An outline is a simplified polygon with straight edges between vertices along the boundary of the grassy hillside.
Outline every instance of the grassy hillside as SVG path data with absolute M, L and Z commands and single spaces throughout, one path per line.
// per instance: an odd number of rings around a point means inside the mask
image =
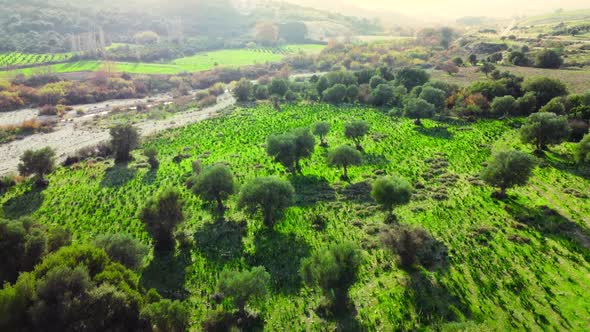
M 319 106 L 286 106 L 281 113 L 263 105 L 253 109 L 238 109 L 230 115 L 168 132 L 149 140 L 145 146 L 156 147 L 160 152 L 161 166 L 156 172 L 148 171 L 137 152 L 137 161 L 126 167 L 113 167 L 111 161 L 95 161 L 69 169 L 61 169 L 51 176 L 49 188 L 42 192 L 31 190 L 28 184 L 18 186 L 0 198 L 1 213 L 10 219 L 29 214 L 45 223 L 65 225 L 73 231 L 76 241 L 85 241 L 106 232 L 127 232 L 145 242 L 151 242 L 137 217 L 137 212 L 149 197 L 169 186 L 181 188 L 185 202 L 186 226 L 184 231 L 195 245 L 179 251 L 174 257 L 154 257 L 141 274 L 144 286 L 155 287 L 168 296 L 188 297 L 193 311 L 193 330 L 197 330 L 206 313 L 215 307 L 210 300 L 220 271 L 225 267 L 265 266 L 272 276 L 271 297 L 253 307 L 263 315 L 267 330 L 332 330 L 337 324 L 352 330 L 409 330 L 427 327 L 457 330 L 469 327 L 473 330 L 584 330 L 589 325 L 590 309 L 590 231 L 589 175 L 571 165 L 571 144 L 555 147 L 535 172 L 530 185 L 510 191 L 508 199 L 500 202 L 491 198 L 492 188 L 483 186 L 477 175 L 493 150 L 515 147 L 530 152 L 530 148 L 519 145 L 514 125 L 519 122 L 483 121 L 475 123 L 442 123 L 426 120 L 424 128 L 416 128 L 409 119 L 391 118 L 376 110 Z M 226 221 L 213 221 L 209 210 L 182 184 L 191 171 L 191 161 L 201 159 L 206 166 L 220 161 L 229 164 L 240 185 L 257 176 L 273 174 L 290 180 L 297 190 L 297 205 L 287 211 L 284 220 L 271 231 L 264 230 L 260 218 L 248 218 L 236 209 L 235 197 L 230 201 Z M 395 174 L 405 177 L 419 187 L 409 205 L 395 211 L 400 222 L 425 227 L 448 250 L 449 262 L 433 272 L 424 270 L 408 274 L 396 266 L 394 256 L 377 245 L 377 231 L 384 226 L 384 216 L 368 195 L 375 174 Z M 311 159 L 303 163 L 304 176 L 292 177 L 265 154 L 264 144 L 268 135 L 326 120 L 332 123 L 332 131 L 327 138 L 331 148 L 346 143 L 343 133 L 344 123 L 361 118 L 371 124 L 371 135 L 364 140 L 364 165 L 350 169 L 351 183 L 340 181 L 340 171 L 326 166 L 325 149 L 318 147 Z M 303 287 L 297 273 L 300 260 L 328 244 L 338 243 L 347 239 L 366 249 L 360 275 L 350 292 L 356 311 L 347 317 L 323 320 L 314 310 L 320 301 L 320 292 Z M 176 164 L 172 158 L 186 153 L 189 157 Z
M 156 63 L 112 62 L 116 71 L 139 74 L 176 74 L 184 72 L 197 72 L 209 70 L 218 67 L 236 67 L 269 62 L 277 62 L 281 60 L 286 56 L 295 54 L 299 52 L 310 53 L 320 52 L 324 47 L 323 45 L 311 44 L 293 44 L 275 50 L 271 49 L 245 49 L 223 50 L 198 53 L 194 56 L 177 59 L 167 63 Z M 91 60 L 87 61 L 81 61 L 44 66 L 1 72 L 0 75 L 14 75 L 20 73 L 27 75 L 31 75 L 41 72 L 67 73 L 73 72 L 96 71 L 103 67 L 103 61 L 98 61 Z
M 519 24 L 528 25 L 558 24 L 564 22 L 571 22 L 582 23 L 590 21 L 590 9 L 585 9 L 583 10 L 563 11 L 559 12 L 555 12 L 551 13 L 527 18 L 519 22 Z

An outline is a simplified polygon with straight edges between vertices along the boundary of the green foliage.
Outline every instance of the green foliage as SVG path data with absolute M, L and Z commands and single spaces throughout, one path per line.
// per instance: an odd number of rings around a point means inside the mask
M 274 78 L 271 82 L 268 89 L 270 94 L 272 95 L 276 95 L 282 97 L 284 97 L 287 92 L 289 89 L 289 85 L 287 80 L 278 78 Z
M 321 141 L 321 144 L 325 146 L 326 144 L 325 138 L 328 133 L 330 132 L 331 126 L 329 122 L 321 121 L 323 122 L 318 122 L 314 124 L 313 134 L 319 136 Z
M 405 116 L 419 120 L 425 118 L 431 118 L 434 114 L 434 106 L 426 101 L 420 98 L 408 98 L 406 102 L 404 109 L 404 114 Z
M 110 129 L 111 141 L 111 145 L 113 149 L 115 156 L 115 162 L 123 163 L 131 160 L 130 152 L 138 147 L 139 141 L 139 135 L 136 129 L 132 125 L 128 124 L 119 124 Z
M 393 104 L 393 100 L 395 96 L 394 88 L 389 84 L 380 84 L 373 90 L 372 94 L 373 98 L 373 102 L 375 106 L 389 106 Z
M 136 239 L 126 234 L 107 234 L 98 236 L 93 242 L 96 247 L 101 248 L 107 253 L 112 260 L 120 263 L 131 270 L 138 270 L 142 267 L 145 258 L 148 253 L 148 247 Z
M 429 86 L 425 86 L 420 93 L 419 98 L 424 100 L 433 105 L 436 112 L 440 112 L 444 111 L 445 105 L 446 95 L 445 91 Z
M 484 169 L 481 174 L 481 178 L 487 183 L 492 186 L 500 188 L 500 197 L 504 197 L 506 189 L 516 186 L 522 186 L 527 184 L 532 173 L 535 163 L 534 159 L 528 155 L 522 152 L 513 150 L 515 151 L 500 152 L 494 155 L 492 159 Z
M 353 85 L 348 86 L 346 92 L 346 97 L 349 103 L 354 103 L 358 101 L 358 99 L 360 91 L 359 87 L 357 85 L 353 84 Z
M 362 155 L 358 150 L 351 147 L 347 145 L 342 145 L 329 152 L 327 159 L 329 165 L 343 168 L 343 178 L 348 179 L 348 166 L 360 165 L 362 161 Z
M 379 75 L 372 76 L 369 82 L 371 89 L 376 89 L 379 85 L 386 84 L 387 84 L 387 81 Z
M 54 170 L 55 166 L 55 151 L 48 147 L 42 149 L 33 151 L 34 150 L 29 150 L 25 151 L 20 160 L 21 161 L 18 167 L 20 174 L 26 176 L 34 174 L 39 178 L 37 179 L 43 180 L 45 175 L 50 173 Z
M 386 210 L 391 213 L 396 206 L 403 205 L 409 203 L 412 195 L 412 188 L 410 184 L 407 180 L 397 177 L 381 177 L 374 182 L 372 186 L 371 195 L 375 201 L 379 204 Z
M 516 101 L 513 96 L 508 95 L 508 96 L 494 98 L 494 99 L 491 105 L 491 112 L 493 116 L 499 117 L 507 115 L 515 115 L 517 114 L 515 105 Z
M 482 72 L 486 75 L 486 78 L 490 73 L 496 69 L 496 66 L 490 62 L 486 62 L 488 61 L 484 62 L 483 63 L 481 67 L 480 70 Z
M 265 177 L 261 178 L 257 178 L 244 185 L 240 193 L 238 204 L 239 208 L 247 210 L 250 214 L 254 214 L 258 211 L 262 212 L 264 223 L 267 227 L 272 228 L 277 219 L 283 214 L 285 210 L 293 204 L 294 196 L 295 192 L 293 186 L 287 181 L 281 180 L 276 177 Z
M 535 60 L 535 66 L 542 68 L 560 68 L 563 63 L 563 59 L 555 50 L 545 49 L 537 53 Z
M 521 139 L 522 142 L 534 145 L 538 152 L 547 149 L 547 145 L 554 144 L 558 144 L 566 140 L 570 136 L 571 129 L 565 116 L 559 116 L 554 113 L 539 112 L 530 115 L 527 119 L 527 121 L 524 126 L 520 129 Z
M 402 268 L 409 269 L 413 269 L 417 263 L 428 269 L 435 267 L 437 264 L 444 263 L 446 259 L 446 249 L 442 246 L 424 229 L 420 227 L 414 227 L 403 225 L 396 225 L 382 231 L 380 235 L 380 239 L 384 247 L 388 249 L 399 256 L 399 264 Z
M 158 302 L 149 304 L 142 309 L 140 314 L 143 319 L 149 322 L 151 329 L 155 332 L 183 332 L 188 330 L 190 322 L 190 311 L 187 305 L 179 301 L 174 301 L 165 299 Z
M 469 86 L 468 89 L 469 93 L 472 94 L 480 93 L 485 96 L 487 100 L 491 101 L 495 98 L 504 96 L 508 94 L 508 91 L 505 85 L 500 81 L 478 81 Z
M 223 201 L 228 199 L 234 193 L 236 186 L 231 171 L 228 166 L 222 164 L 218 164 L 206 169 L 201 174 L 196 177 L 192 191 L 202 199 L 202 200 L 210 202 L 216 201 L 218 211 L 222 212 L 224 209 Z
M 519 114 L 522 115 L 527 116 L 533 113 L 537 110 L 537 100 L 535 92 L 528 92 L 523 95 L 524 96 L 517 98 L 514 107 L 517 109 Z
M 343 84 L 336 84 L 328 88 L 323 91 L 323 100 L 326 102 L 334 104 L 339 104 L 343 102 L 347 96 L 347 87 Z
M 565 105 L 564 104 L 561 97 L 556 97 L 551 100 L 539 110 L 539 112 L 554 113 L 554 114 L 563 115 L 566 113 Z
M 148 162 L 150 165 L 152 169 L 156 169 L 159 165 L 159 162 L 157 158 L 158 156 L 158 150 L 152 147 L 150 148 L 144 149 L 144 153 L 143 151 L 145 157 L 148 158 Z
M 357 149 L 362 150 L 361 142 L 364 137 L 368 134 L 370 126 L 364 121 L 360 120 L 357 120 L 352 122 L 345 124 L 345 134 L 346 138 L 351 139 L 356 145 Z
M 233 91 L 234 96 L 238 101 L 243 102 L 248 101 L 251 97 L 253 93 L 254 89 L 254 85 L 253 84 L 250 80 L 246 78 L 241 78 L 236 84 Z
M 414 88 L 414 87 L 424 85 L 429 80 L 430 76 L 427 72 L 421 69 L 412 68 L 404 68 L 398 71 L 396 78 L 397 82 L 402 85 L 405 86 L 408 91 Z
M 580 163 L 583 163 L 590 164 L 590 134 L 586 134 L 583 139 L 579 142 L 576 148 L 575 155 L 576 160 Z
M 223 270 L 220 275 L 217 287 L 219 293 L 220 293 L 225 297 L 231 298 L 235 306 L 241 311 L 245 311 L 245 306 L 250 300 L 263 298 L 266 296 L 270 282 L 270 275 L 263 266 L 257 266 L 259 267 L 254 267 L 249 270 L 238 271 L 228 270 Z
M 308 128 L 298 128 L 289 133 L 280 135 L 271 135 L 267 140 L 267 154 L 272 157 L 295 175 L 298 172 L 303 173 L 300 164 L 300 160 L 311 156 L 315 148 L 315 139 Z
M 308 286 L 321 288 L 326 298 L 332 303 L 337 305 L 341 305 L 348 301 L 347 294 L 349 288 L 353 285 L 356 280 L 358 271 L 362 261 L 361 251 L 353 244 L 349 242 L 345 242 L 321 250 L 309 257 L 302 260 L 300 272 L 302 278 Z
M 530 77 L 532 78 L 527 78 L 523 84 L 523 88 L 525 92 L 532 92 L 536 94 L 537 100 L 537 107 L 539 108 L 543 106 L 553 99 L 553 98 L 567 95 L 568 90 L 565 84 L 559 80 L 545 77 Z
M 157 196 L 148 200 L 146 204 L 140 212 L 139 219 L 144 223 L 146 231 L 154 238 L 156 251 L 168 251 L 174 249 L 174 231 L 184 220 L 179 192 L 177 190 L 170 188 L 157 195 Z

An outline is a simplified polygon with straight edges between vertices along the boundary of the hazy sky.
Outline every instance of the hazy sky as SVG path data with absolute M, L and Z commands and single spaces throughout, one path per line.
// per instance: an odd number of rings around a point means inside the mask
M 540 12 L 545 12 L 552 11 L 559 8 L 569 9 L 590 8 L 590 0 L 484 0 L 385 0 L 340 0 L 361 7 L 375 9 L 384 8 L 410 15 L 423 14 L 430 16 L 453 16 L 453 17 L 470 15 L 505 16 L 511 16 L 517 14 L 536 14 Z

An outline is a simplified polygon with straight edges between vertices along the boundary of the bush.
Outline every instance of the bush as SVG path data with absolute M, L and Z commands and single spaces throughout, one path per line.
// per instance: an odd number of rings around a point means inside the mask
M 247 270 L 239 271 L 223 270 L 220 275 L 217 287 L 218 291 L 222 296 L 231 298 L 234 304 L 240 312 L 244 312 L 246 303 L 253 299 L 260 299 L 266 296 L 270 281 L 270 275 L 264 267 L 260 266 Z
M 253 93 L 254 89 L 254 87 L 250 80 L 246 78 L 242 78 L 237 82 L 235 87 L 234 88 L 233 93 L 236 99 L 240 102 L 244 102 L 249 100 Z
M 190 311 L 187 305 L 179 301 L 174 301 L 165 299 L 158 302 L 146 305 L 141 311 L 140 315 L 144 320 L 149 322 L 151 328 L 155 331 L 180 332 L 188 331 L 190 320 Z
M 529 115 L 527 121 L 524 126 L 520 129 L 521 139 L 523 143 L 533 144 L 536 148 L 536 152 L 539 153 L 543 150 L 547 149 L 547 145 L 554 144 L 558 144 L 564 141 L 569 137 L 571 130 L 569 126 L 567 118 L 564 116 L 558 116 L 553 113 L 540 112 Z
M 525 92 L 532 92 L 536 94 L 537 100 L 537 107 L 539 108 L 547 104 L 551 100 L 556 97 L 565 96 L 568 92 L 566 85 L 562 82 L 558 80 L 545 77 L 533 77 L 531 78 L 527 78 L 524 83 L 523 88 Z
M 590 164 L 590 134 L 586 134 L 584 137 L 578 144 L 575 151 L 575 158 L 577 162 L 582 163 Z
M 406 269 L 410 269 L 419 264 L 429 269 L 434 268 L 437 264 L 442 263 L 446 260 L 446 248 L 437 241 L 425 230 L 421 228 L 401 225 L 397 225 L 389 229 L 384 230 L 380 235 L 381 241 L 385 247 L 399 256 L 399 265 Z
M 393 100 L 395 96 L 393 87 L 388 84 L 380 84 L 373 90 L 372 94 L 373 98 L 373 102 L 375 106 L 390 106 L 393 104 Z
M 554 113 L 560 115 L 564 115 L 566 111 L 561 97 L 557 97 L 555 98 L 554 98 L 545 105 L 538 111 L 541 112 L 545 112 Z
M 527 154 L 517 151 L 510 151 L 506 152 L 501 152 L 494 155 L 486 167 L 482 172 L 481 177 L 485 182 L 492 186 L 500 188 L 498 195 L 501 199 L 506 196 L 506 189 L 516 186 L 526 185 L 530 177 L 535 164 L 534 160 Z
M 515 105 L 516 101 L 514 97 L 508 95 L 508 96 L 494 98 L 494 99 L 491 105 L 491 114 L 497 117 L 508 115 L 508 114 L 513 115 L 517 114 Z
M 285 209 L 292 205 L 295 192 L 293 187 L 290 182 L 274 177 L 265 177 L 263 178 L 256 178 L 245 185 L 240 193 L 238 203 L 238 207 L 245 210 L 251 214 L 255 214 L 258 211 L 262 211 L 264 223 L 267 227 L 273 227 L 275 222 L 283 213 Z
M 158 152 L 156 148 L 154 147 L 149 147 L 151 148 L 146 148 L 144 151 L 144 156 L 148 158 L 148 162 L 150 165 L 152 169 L 154 169 L 158 168 L 159 164 L 159 162 L 157 158 L 158 156 Z
M 34 150 L 28 150 L 21 156 L 19 165 L 18 166 L 19 173 L 24 176 L 35 174 L 39 183 L 40 181 L 44 181 L 44 176 L 52 172 L 55 168 L 55 151 L 48 147 L 42 149 L 33 151 Z
M 563 64 L 563 60 L 561 56 L 556 52 L 552 50 L 544 49 L 537 54 L 535 61 L 535 66 L 542 68 L 559 68 Z
M 434 106 L 434 110 L 437 112 L 441 112 L 444 111 L 445 105 L 446 95 L 445 91 L 429 86 L 425 86 L 420 93 L 419 98 L 424 100 Z
M 139 270 L 142 266 L 144 259 L 148 252 L 148 247 L 132 237 L 126 234 L 110 234 L 106 235 L 99 235 L 93 242 L 96 247 L 104 249 L 111 259 L 120 263 L 132 270 Z
M 179 192 L 174 189 L 167 189 L 147 202 L 144 208 L 140 211 L 139 218 L 144 224 L 146 231 L 154 238 L 155 246 L 155 250 L 160 251 L 168 251 L 174 249 L 174 231 L 184 220 Z
M 327 89 L 323 92 L 323 100 L 326 102 L 334 104 L 338 104 L 343 103 L 347 95 L 347 88 L 345 85 L 341 84 L 337 84 Z
M 115 155 L 115 161 L 119 163 L 127 162 L 131 160 L 130 152 L 138 147 L 139 141 L 139 135 L 136 129 L 132 125 L 128 124 L 120 124 L 115 126 L 110 130 L 111 140 L 111 145 Z

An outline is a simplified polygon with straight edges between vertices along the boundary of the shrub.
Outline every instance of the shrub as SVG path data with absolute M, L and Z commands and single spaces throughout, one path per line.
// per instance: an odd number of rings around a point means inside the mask
M 437 241 L 423 228 L 397 225 L 381 232 L 380 237 L 382 244 L 388 249 L 399 256 L 399 264 L 402 268 L 409 269 L 413 268 L 416 264 L 420 264 L 426 268 L 430 269 L 446 260 L 446 248 Z
M 501 152 L 494 155 L 486 167 L 482 172 L 481 177 L 485 182 L 492 186 L 500 188 L 500 192 L 497 194 L 499 198 L 504 198 L 506 195 L 506 189 L 516 186 L 526 185 L 530 177 L 535 164 L 534 160 L 527 154 L 517 151 L 510 151 L 506 152 Z
M 293 187 L 290 182 L 274 177 L 266 177 L 262 178 L 257 178 L 251 181 L 243 187 L 238 200 L 238 207 L 245 210 L 251 214 L 255 214 L 258 210 L 262 212 L 264 223 L 267 227 L 273 227 L 275 222 L 283 213 L 285 209 L 292 205 L 295 192 Z
M 569 137 L 571 131 L 566 116 L 558 116 L 554 113 L 540 112 L 529 115 L 526 124 L 520 129 L 521 141 L 524 143 L 533 144 L 536 148 L 536 152 L 539 153 L 543 150 L 547 149 L 547 145 L 554 144 L 558 144 L 564 141 Z
M 126 234 L 110 234 L 106 235 L 99 235 L 93 242 L 96 247 L 104 249 L 112 260 L 119 262 L 128 268 L 134 270 L 139 270 L 143 263 L 144 259 L 148 252 L 148 247 L 132 237 Z
M 253 299 L 260 299 L 266 296 L 270 281 L 270 275 L 263 266 L 259 266 L 248 270 L 239 271 L 223 270 L 220 275 L 217 287 L 218 291 L 222 296 L 231 298 L 234 304 L 240 312 L 244 312 L 246 303 Z
M 538 111 L 541 112 L 545 112 L 554 113 L 560 115 L 561 115 L 565 114 L 566 110 L 561 97 L 558 97 L 554 98 L 545 105 Z
M 561 56 L 556 52 L 554 50 L 544 49 L 537 54 L 535 60 L 535 66 L 542 68 L 559 68 L 563 64 L 563 60 Z
M 158 152 L 156 148 L 152 147 L 144 149 L 144 155 L 147 159 L 148 157 L 148 162 L 150 165 L 152 169 L 154 169 L 158 168 L 159 164 L 159 162 L 157 158 L 158 156 Z
M 43 182 L 45 175 L 51 173 L 55 168 L 55 151 L 48 147 L 38 150 L 28 150 L 21 156 L 19 165 L 18 166 L 19 173 L 24 176 L 28 176 L 34 174 L 36 175 L 38 183 Z
M 130 152 L 138 146 L 139 142 L 139 135 L 136 129 L 132 125 L 128 124 L 119 124 L 110 129 L 111 141 L 111 145 L 115 155 L 115 161 L 119 163 L 122 162 L 127 162 L 131 160 Z
M 494 99 L 491 105 L 491 114 L 497 117 L 506 115 L 510 114 L 513 115 L 517 113 L 515 105 L 516 101 L 514 97 L 509 95 L 507 96 L 494 98 Z
M 575 154 L 575 158 L 579 163 L 583 163 L 590 164 L 590 134 L 586 134 L 582 140 L 580 141 L 576 147 Z
M 188 330 L 190 321 L 190 311 L 187 305 L 179 301 L 174 301 L 165 299 L 158 302 L 146 305 L 141 311 L 140 316 L 146 321 L 148 321 L 152 331 L 183 332 Z
M 234 88 L 233 93 L 235 97 L 238 101 L 243 102 L 248 101 L 252 95 L 254 90 L 254 87 L 250 80 L 246 78 L 242 78 L 236 84 Z

